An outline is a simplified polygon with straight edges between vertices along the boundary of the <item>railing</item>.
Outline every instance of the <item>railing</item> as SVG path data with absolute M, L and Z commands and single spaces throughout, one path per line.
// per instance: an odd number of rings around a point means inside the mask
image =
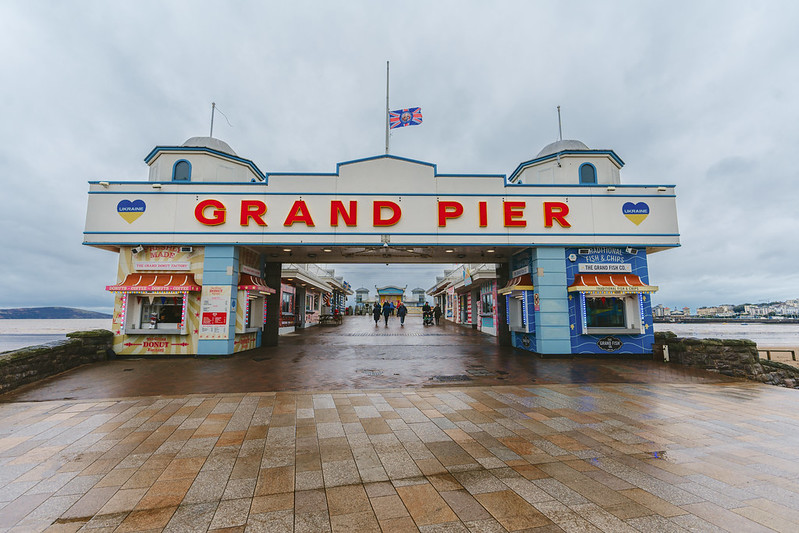
M 758 352 L 759 353 L 765 352 L 767 356 L 767 360 L 771 361 L 771 352 L 784 353 L 790 353 L 793 361 L 797 361 L 795 349 L 766 349 L 768 350 L 759 349 Z

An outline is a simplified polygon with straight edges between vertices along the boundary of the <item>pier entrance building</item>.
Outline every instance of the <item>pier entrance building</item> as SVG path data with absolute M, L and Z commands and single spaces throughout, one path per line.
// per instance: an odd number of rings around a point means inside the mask
M 178 146 L 157 146 L 144 158 L 150 169 L 148 181 L 90 181 L 84 243 L 120 254 L 116 275 L 110 272 L 107 289 L 115 294 L 114 350 L 121 354 L 221 355 L 278 343 L 282 309 L 296 300 L 281 278 L 283 264 L 335 263 L 496 263 L 496 293 L 485 299 L 495 306 L 495 328 L 500 343 L 545 355 L 591 353 L 650 353 L 653 340 L 650 294 L 657 290 L 648 276 L 648 256 L 680 245 L 673 185 L 630 185 L 621 183 L 622 160 L 610 149 L 591 149 L 579 141 L 556 141 L 508 174 L 441 174 L 435 164 L 385 154 L 341 163 L 331 172 L 264 172 L 221 140 L 197 136 Z M 350 286 L 329 280 L 330 308 L 352 292 Z

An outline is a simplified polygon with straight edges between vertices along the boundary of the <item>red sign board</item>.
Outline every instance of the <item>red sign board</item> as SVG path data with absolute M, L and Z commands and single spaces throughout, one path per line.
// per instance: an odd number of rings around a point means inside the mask
M 204 312 L 202 315 L 202 325 L 227 325 L 227 312 Z

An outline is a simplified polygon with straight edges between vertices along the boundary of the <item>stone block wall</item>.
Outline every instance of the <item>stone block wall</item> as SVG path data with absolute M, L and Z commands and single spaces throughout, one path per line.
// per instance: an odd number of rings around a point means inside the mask
M 0 395 L 22 385 L 51 376 L 81 365 L 107 359 L 113 343 L 113 332 L 103 330 L 86 331 L 67 334 L 68 339 L 43 345 L 24 348 L 0 354 Z
M 799 369 L 788 365 L 759 359 L 756 342 L 748 340 L 735 340 L 680 338 L 671 332 L 656 332 L 653 353 L 655 360 L 664 360 L 664 346 L 668 346 L 669 362 L 699 368 L 729 376 L 749 379 L 769 384 L 799 389 Z

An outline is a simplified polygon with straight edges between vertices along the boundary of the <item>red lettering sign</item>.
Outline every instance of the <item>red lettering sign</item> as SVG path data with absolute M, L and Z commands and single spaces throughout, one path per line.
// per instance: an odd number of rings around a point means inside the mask
M 251 218 L 260 226 L 267 226 L 266 222 L 264 221 L 262 217 L 267 211 L 267 207 L 265 203 L 259 200 L 242 200 L 241 204 L 240 223 L 241 226 L 249 226 L 249 219 Z
M 194 211 L 195 217 L 199 222 L 205 225 L 220 225 L 225 223 L 226 213 L 226 208 L 220 201 L 213 199 L 207 199 L 198 203 Z M 205 217 L 205 211 L 208 208 L 214 208 L 212 217 Z
M 557 221 L 560 226 L 564 228 L 572 227 L 565 217 L 569 212 L 569 208 L 567 204 L 560 202 L 543 202 L 545 228 L 549 228 L 553 227 L 553 221 Z
M 438 223 L 439 227 L 446 227 L 447 219 L 460 217 L 463 213 L 463 206 L 459 202 L 453 201 L 438 201 Z
M 526 205 L 526 202 L 520 201 L 513 201 L 509 202 L 503 202 L 504 220 L 504 227 L 526 227 L 527 223 L 522 217 L 524 216 L 523 211 Z
M 487 202 L 483 201 L 478 202 L 479 214 L 479 227 L 487 227 L 488 223 L 487 222 Z
M 374 201 L 373 206 L 373 226 L 391 226 L 396 224 L 401 218 L 401 210 L 398 204 L 390 201 Z M 382 218 L 382 209 L 390 209 L 393 213 L 390 218 Z
M 315 226 L 307 206 L 303 200 L 298 200 L 294 202 L 284 223 L 284 226 L 291 226 L 296 222 L 302 222 L 311 227 Z
M 202 317 L 202 325 L 227 325 L 227 313 L 223 312 L 203 312 Z
M 345 225 L 350 227 L 357 225 L 357 201 L 349 201 L 349 213 L 345 210 L 343 202 L 336 200 L 331 201 L 330 225 L 335 227 L 338 226 L 339 215 L 344 220 Z

